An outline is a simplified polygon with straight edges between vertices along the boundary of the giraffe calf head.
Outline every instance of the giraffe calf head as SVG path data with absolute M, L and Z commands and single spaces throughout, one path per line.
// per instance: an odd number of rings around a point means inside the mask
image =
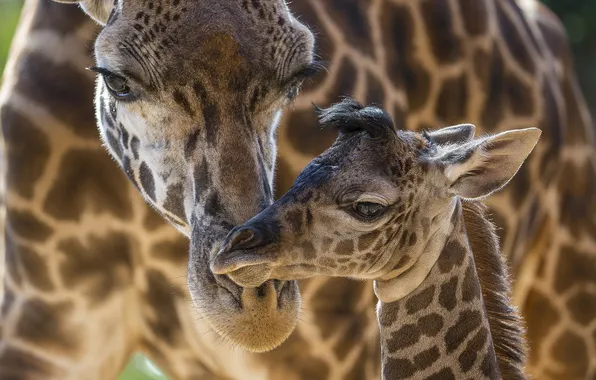
M 468 124 L 455 126 L 421 134 L 407 131 L 395 131 L 387 113 L 377 107 L 365 107 L 350 99 L 324 110 L 319 110 L 320 120 L 324 127 L 338 128 L 340 134 L 333 146 L 311 162 L 300 175 L 289 191 L 272 205 L 246 223 L 231 232 L 223 249 L 210 264 L 215 273 L 226 273 L 239 284 L 255 286 L 269 279 L 298 279 L 319 274 L 367 279 L 386 279 L 398 276 L 414 266 L 434 238 L 449 224 L 455 197 L 474 199 L 483 198 L 500 189 L 513 177 L 539 139 L 540 130 L 534 128 L 515 130 L 474 139 L 474 126 Z

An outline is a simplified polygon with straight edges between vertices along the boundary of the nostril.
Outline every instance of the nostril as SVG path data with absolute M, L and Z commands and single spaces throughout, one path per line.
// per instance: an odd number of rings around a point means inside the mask
M 250 228 L 243 228 L 245 229 L 238 230 L 232 237 L 230 241 L 230 250 L 239 249 L 248 246 L 255 237 L 255 231 Z
M 247 250 L 253 248 L 257 248 L 268 244 L 269 241 L 267 237 L 268 235 L 265 229 L 255 226 L 245 226 L 233 233 L 230 237 L 226 249 L 228 251 Z
M 231 231 L 226 240 L 223 246 L 210 261 L 210 269 L 216 274 L 229 274 L 235 271 L 234 275 L 242 280 L 236 282 L 244 286 L 248 286 L 245 280 L 249 278 L 257 278 L 261 281 L 255 284 L 251 281 L 248 281 L 254 288 L 268 279 L 263 277 L 269 275 L 271 270 L 270 265 L 272 261 L 272 245 L 274 241 L 267 229 L 260 226 L 251 225 L 247 225 Z

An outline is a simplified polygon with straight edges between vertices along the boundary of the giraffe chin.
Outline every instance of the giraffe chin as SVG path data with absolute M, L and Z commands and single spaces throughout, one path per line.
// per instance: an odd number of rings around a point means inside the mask
M 296 327 L 301 306 L 301 300 L 297 281 L 289 281 L 269 280 L 256 286 L 252 283 L 248 283 L 249 287 L 242 287 L 237 284 L 228 276 L 215 275 L 210 277 L 216 281 L 205 281 L 205 276 L 198 283 L 196 277 L 192 278 L 191 294 L 194 304 L 204 319 L 216 333 L 229 343 L 250 352 L 260 353 L 272 350 L 282 344 L 290 335 Z

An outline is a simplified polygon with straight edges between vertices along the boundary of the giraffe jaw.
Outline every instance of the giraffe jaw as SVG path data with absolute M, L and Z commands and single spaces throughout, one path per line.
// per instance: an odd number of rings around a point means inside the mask
M 284 342 L 295 329 L 301 305 L 301 300 L 297 282 L 270 280 L 268 270 L 259 265 L 247 268 L 248 272 L 240 271 L 237 276 L 216 274 L 211 271 L 209 257 L 215 254 L 209 254 L 210 250 L 201 248 L 201 239 L 191 239 L 191 248 L 188 277 L 190 292 L 194 305 L 209 325 L 222 337 L 234 345 L 251 352 L 265 352 L 275 348 Z

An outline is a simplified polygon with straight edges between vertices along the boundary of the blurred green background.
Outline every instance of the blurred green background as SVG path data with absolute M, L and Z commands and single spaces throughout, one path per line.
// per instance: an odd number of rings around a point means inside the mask
M 582 89 L 593 117 L 596 113 L 596 20 L 596 0 L 543 0 L 561 19 L 566 27 L 575 57 L 575 63 Z M 6 61 L 11 39 L 17 24 L 20 11 L 22 4 L 22 0 L 0 0 L 0 76 L 3 70 Z M 118 380 L 161 380 L 166 378 L 155 366 L 142 355 L 135 355 Z

